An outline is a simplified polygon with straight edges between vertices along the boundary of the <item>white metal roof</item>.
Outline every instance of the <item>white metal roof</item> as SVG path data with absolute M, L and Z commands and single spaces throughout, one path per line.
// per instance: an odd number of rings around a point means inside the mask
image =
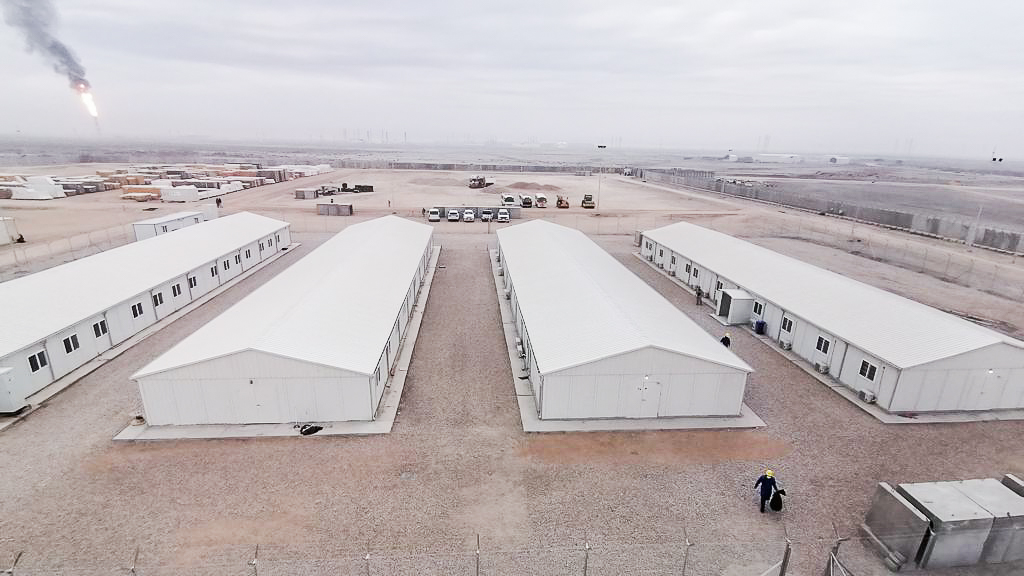
M 899 368 L 907 368 L 1004 342 L 1022 348 L 1024 343 L 931 307 L 716 231 L 683 222 L 645 232 L 644 236 L 666 247 L 849 343 Z
M 750 367 L 711 336 L 641 279 L 579 231 L 539 220 L 500 229 L 497 233 L 504 265 L 511 280 L 540 372 L 546 374 L 608 357 L 649 347 L 654 347 L 750 372 Z
M 182 211 L 135 222 L 132 224 L 148 225 L 160 224 L 175 220 L 198 216 L 202 216 L 203 212 L 193 211 Z
M 185 228 L 172 234 L 158 236 L 129 244 L 0 284 L 0 358 L 17 351 L 153 288 L 177 276 L 182 275 L 262 237 L 287 227 L 289 223 L 244 212 Z
M 133 379 L 247 350 L 255 350 L 368 375 L 375 371 L 423 254 L 431 240 L 433 227 L 394 216 L 388 216 L 349 226 L 136 373 Z

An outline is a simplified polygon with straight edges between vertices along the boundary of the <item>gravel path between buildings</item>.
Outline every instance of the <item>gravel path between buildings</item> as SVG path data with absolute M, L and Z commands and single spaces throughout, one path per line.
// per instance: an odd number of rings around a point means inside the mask
M 732 329 L 733 350 L 755 368 L 745 400 L 768 426 L 756 431 L 682 431 L 528 435 L 521 432 L 486 249 L 493 235 L 437 233 L 443 247 L 394 430 L 387 436 L 183 441 L 123 445 L 110 440 L 141 407 L 132 373 L 324 241 L 327 234 L 296 233 L 303 246 L 96 370 L 0 437 L 3 488 L 0 492 L 0 570 L 15 551 L 25 551 L 17 574 L 108 574 L 127 568 L 137 547 L 139 574 L 253 574 L 248 562 L 259 543 L 259 574 L 367 574 L 387 574 L 474 574 L 479 533 L 481 574 L 582 574 L 585 543 L 589 542 L 588 574 L 680 574 L 689 542 L 686 574 L 756 576 L 780 559 L 787 535 L 793 542 L 792 574 L 818 576 L 832 542 L 832 521 L 843 536 L 855 536 L 877 481 L 904 482 L 1024 474 L 1023 422 L 883 426 L 740 329 Z M 695 306 L 691 295 L 631 255 L 631 236 L 600 236 L 595 240 L 717 338 L 724 328 Z M 774 468 L 790 495 L 784 513 L 762 516 L 757 511 L 752 482 L 766 465 Z M 889 573 L 856 541 L 844 544 L 844 557 L 856 565 L 858 576 Z M 975 576 L 1013 572 L 978 568 L 933 573 Z

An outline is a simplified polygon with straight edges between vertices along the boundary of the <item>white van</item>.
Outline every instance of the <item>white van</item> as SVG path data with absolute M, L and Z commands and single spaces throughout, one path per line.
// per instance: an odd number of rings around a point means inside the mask
M 508 210 L 504 208 L 498 209 L 497 218 L 497 223 L 508 223 L 510 220 L 510 215 Z

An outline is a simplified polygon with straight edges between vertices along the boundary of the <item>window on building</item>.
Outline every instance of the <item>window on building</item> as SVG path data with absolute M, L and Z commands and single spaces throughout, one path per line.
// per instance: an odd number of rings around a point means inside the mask
M 163 295 L 162 297 L 162 292 L 158 292 L 152 296 L 153 300 L 154 307 L 158 307 L 158 306 L 163 304 L 164 300 Z
M 236 255 L 234 256 L 235 264 L 240 264 L 241 260 L 241 256 L 240 255 Z
M 166 226 L 161 226 L 162 232 L 166 233 L 167 231 L 168 233 L 168 227 Z
M 279 245 L 280 243 L 280 236 L 279 234 L 275 234 L 275 237 L 278 243 Z
M 262 251 L 264 250 L 264 244 L 265 243 L 261 242 L 259 244 L 259 250 Z
M 671 264 L 676 264 L 676 256 L 674 255 L 672 255 L 670 259 Z
M 246 249 L 245 253 L 245 257 L 246 259 L 250 259 L 251 257 L 251 251 L 248 249 Z
M 190 288 L 195 288 L 197 285 L 197 278 L 193 277 L 189 277 L 188 279 L 188 283 Z
M 791 319 L 787 318 L 783 318 L 782 323 L 782 330 L 788 333 L 792 333 L 792 323 Z
M 45 349 L 29 356 L 28 361 L 30 366 L 31 372 L 35 373 L 48 364 Z
M 194 218 L 194 222 L 198 224 L 199 222 L 200 224 L 200 218 L 196 217 Z
M 224 262 L 223 260 L 223 268 L 226 270 L 230 269 L 230 262 L 229 260 L 225 260 Z
M 688 274 L 691 272 L 692 268 L 691 264 L 687 263 L 685 267 L 685 269 Z
M 144 310 L 141 302 L 132 305 L 132 310 L 133 318 L 137 318 L 143 315 Z
M 721 290 L 723 287 L 723 283 L 720 281 L 719 280 L 716 284 L 716 290 Z
M 273 246 L 273 239 L 268 238 L 267 242 L 268 244 L 268 246 Z
M 663 257 L 664 253 L 663 249 L 659 249 L 659 257 Z
M 693 274 L 694 278 L 697 278 L 699 275 L 699 270 L 695 268 L 693 270 Z
M 759 302 L 755 301 L 753 305 L 753 311 L 755 315 L 760 316 L 763 314 L 763 304 Z
M 105 320 L 102 320 L 93 324 L 93 328 L 95 337 L 98 338 L 108 333 L 107 326 Z
M 177 297 L 181 295 L 182 291 L 180 284 L 174 284 L 172 287 L 172 297 Z
M 69 354 L 75 350 L 79 349 L 79 341 L 76 333 L 72 335 L 63 339 L 63 343 L 66 353 Z
M 218 273 L 217 266 L 213 266 L 210 270 L 211 273 L 211 277 L 213 277 L 217 276 Z
M 824 354 L 827 354 L 830 346 L 830 341 L 821 336 L 818 336 L 816 344 L 816 349 Z
M 860 375 L 870 381 L 874 381 L 877 369 L 877 367 L 865 360 L 863 360 L 859 370 Z

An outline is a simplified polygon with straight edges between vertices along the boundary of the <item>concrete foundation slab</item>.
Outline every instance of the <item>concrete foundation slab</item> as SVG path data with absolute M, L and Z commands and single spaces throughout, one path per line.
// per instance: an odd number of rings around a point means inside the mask
M 425 307 L 441 250 L 441 246 L 434 246 L 428 271 L 414 307 L 408 330 L 402 342 L 393 378 L 389 384 L 373 421 L 322 422 L 307 422 L 324 427 L 315 436 L 337 436 L 387 434 L 391 432 L 397 415 L 403 389 L 412 355 L 421 325 Z M 158 426 L 140 425 L 129 425 L 114 437 L 114 441 L 145 441 L 199 439 L 216 439 L 299 436 L 299 424 L 295 423 L 274 424 Z

